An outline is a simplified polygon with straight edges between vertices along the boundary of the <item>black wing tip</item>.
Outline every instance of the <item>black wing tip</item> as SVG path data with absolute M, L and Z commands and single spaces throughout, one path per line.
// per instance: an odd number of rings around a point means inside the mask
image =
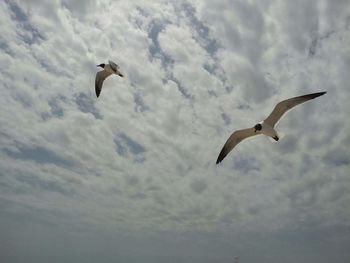
M 101 92 L 101 88 L 100 90 L 96 84 L 95 85 L 95 89 L 96 97 L 98 98 Z
M 304 98 L 302 99 L 309 100 L 314 99 L 327 93 L 327 91 L 322 91 L 324 92 L 319 92 L 313 93 L 302 95 L 298 97 L 295 98 Z
M 327 93 L 327 91 L 322 91 L 324 92 L 319 92 L 311 94 L 310 95 L 312 99 L 314 99 Z
M 216 162 L 216 165 L 222 162 L 222 161 L 226 156 L 227 155 L 223 156 L 220 156 L 220 154 Z
M 323 92 L 314 93 L 314 95 L 321 96 L 327 93 L 327 91 L 323 91 Z
M 304 96 L 309 96 L 313 98 L 315 98 L 323 95 L 327 93 L 327 91 L 322 91 L 324 92 L 320 92 L 312 93 Z
M 100 95 L 100 93 L 96 88 L 95 92 L 96 90 L 96 97 L 98 98 Z
M 217 159 L 216 164 L 219 164 L 226 156 L 227 155 L 225 147 L 221 150 L 221 151 Z

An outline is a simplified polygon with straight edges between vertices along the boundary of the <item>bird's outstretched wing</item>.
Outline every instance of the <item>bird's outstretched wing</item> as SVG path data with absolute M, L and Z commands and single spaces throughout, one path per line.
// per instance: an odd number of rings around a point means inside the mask
M 263 122 L 269 124 L 273 128 L 283 115 L 285 113 L 290 109 L 302 103 L 320 96 L 326 94 L 326 92 L 317 92 L 319 93 L 314 93 L 296 97 L 285 100 L 278 103 L 270 114 Z
M 119 68 L 119 66 L 115 63 L 113 61 L 109 60 L 109 64 L 113 71 L 118 72 Z
M 243 140 L 247 138 L 255 135 L 259 135 L 261 133 L 256 133 L 254 128 L 249 128 L 247 129 L 238 130 L 234 132 L 233 132 L 231 136 L 228 139 L 222 149 L 217 159 L 216 164 L 220 163 L 233 148 L 239 143 Z
M 95 89 L 96 95 L 98 98 L 101 92 L 102 88 L 102 86 L 104 81 L 111 73 L 108 72 L 104 70 L 103 70 L 96 73 L 95 84 Z

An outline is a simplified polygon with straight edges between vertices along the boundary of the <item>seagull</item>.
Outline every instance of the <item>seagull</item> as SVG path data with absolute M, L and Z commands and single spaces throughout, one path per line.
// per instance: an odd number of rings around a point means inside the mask
M 114 62 L 109 60 L 109 64 L 105 64 L 103 63 L 96 66 L 99 67 L 103 68 L 103 70 L 96 73 L 95 83 L 95 87 L 96 95 L 98 98 L 101 92 L 103 83 L 106 78 L 112 74 L 115 74 L 121 76 L 119 77 L 124 77 L 124 76 L 119 70 L 119 66 L 115 63 Z
M 220 163 L 233 148 L 239 143 L 245 139 L 252 136 L 263 134 L 267 136 L 272 137 L 276 141 L 280 140 L 278 134 L 274 128 L 277 123 L 286 112 L 292 108 L 300 104 L 323 95 L 328 92 L 319 92 L 317 93 L 313 93 L 284 100 L 278 103 L 268 117 L 263 121 L 257 124 L 251 128 L 243 129 L 234 131 L 228 139 L 222 149 L 217 159 L 216 164 Z

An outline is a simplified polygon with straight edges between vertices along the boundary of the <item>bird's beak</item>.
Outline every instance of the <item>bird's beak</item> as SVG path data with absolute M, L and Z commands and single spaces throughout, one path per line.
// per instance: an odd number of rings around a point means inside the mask
M 123 77 L 125 76 L 121 73 L 117 74 L 121 77 Z

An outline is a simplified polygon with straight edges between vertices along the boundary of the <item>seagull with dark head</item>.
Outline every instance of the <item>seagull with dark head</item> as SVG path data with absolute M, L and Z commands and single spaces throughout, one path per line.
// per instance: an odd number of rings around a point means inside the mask
M 97 67 L 101 67 L 104 70 L 97 72 L 95 80 L 95 89 L 96 95 L 98 98 L 101 92 L 103 83 L 105 79 L 109 76 L 113 74 L 115 74 L 121 77 L 125 77 L 124 76 L 119 70 L 119 66 L 115 63 L 111 61 L 107 64 L 102 63 L 102 64 L 97 65 Z
M 235 131 L 228 139 L 222 149 L 217 159 L 216 164 L 220 163 L 233 148 L 239 143 L 243 140 L 249 137 L 262 134 L 272 138 L 276 141 L 278 141 L 279 137 L 277 132 L 274 127 L 281 118 L 287 111 L 296 106 L 307 101 L 318 97 L 327 93 L 325 92 L 317 92 L 319 93 L 314 93 L 296 97 L 285 100 L 278 103 L 268 117 L 263 121 L 255 125 L 254 127 Z

